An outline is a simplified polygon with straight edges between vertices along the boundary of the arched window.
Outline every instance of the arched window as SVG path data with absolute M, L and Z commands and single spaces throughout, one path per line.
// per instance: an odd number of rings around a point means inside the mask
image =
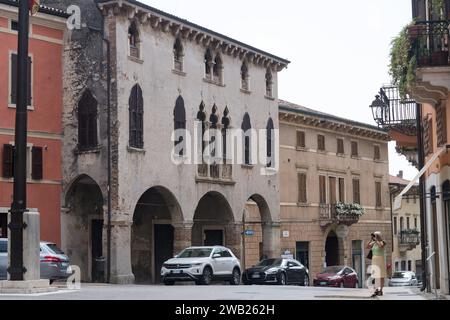
M 144 106 L 142 90 L 139 85 L 136 85 L 132 88 L 129 100 L 129 113 L 130 121 L 129 123 L 130 147 L 141 149 L 144 147 L 143 132 L 143 120 Z
M 210 49 L 207 49 L 204 60 L 205 66 L 205 77 L 208 79 L 212 79 L 213 58 L 213 57 Z
M 249 91 L 249 72 L 247 63 L 244 61 L 241 67 L 241 88 L 246 91 Z
M 78 146 L 81 151 L 85 150 L 89 150 L 98 147 L 97 126 L 97 109 L 98 103 L 89 90 L 86 90 L 83 94 L 78 104 Z
M 183 71 L 184 65 L 183 67 L 184 54 L 183 47 L 180 39 L 178 37 L 175 42 L 173 50 L 174 54 L 174 69 L 177 71 L 183 72 Z
M 250 165 L 251 163 L 251 124 L 250 117 L 248 113 L 245 113 L 242 124 L 241 128 L 244 134 L 243 138 L 244 150 L 244 164 L 246 165 Z
M 275 163 L 275 152 L 276 152 L 274 144 L 274 126 L 272 118 L 269 118 L 266 129 L 267 131 L 266 141 L 267 145 L 267 151 L 266 149 L 267 155 L 267 167 L 270 168 L 274 167 Z
M 129 55 L 132 57 L 139 59 L 140 57 L 140 41 L 139 32 L 137 26 L 135 22 L 132 22 L 128 30 L 129 48 Z
M 222 141 L 223 161 L 225 165 L 227 162 L 227 139 L 228 129 L 230 128 L 231 122 L 229 115 L 229 110 L 227 106 L 226 105 L 221 122 L 222 124 Z
M 273 96 L 273 78 L 272 73 L 270 69 L 271 68 L 267 68 L 266 75 L 265 74 L 266 86 L 266 96 L 270 98 L 274 97 Z
M 223 65 L 222 60 L 219 54 L 218 53 L 214 61 L 213 72 L 213 79 L 215 83 L 222 84 L 223 82 Z
M 176 101 L 174 112 L 174 127 L 175 131 L 182 130 L 182 132 L 179 132 L 176 137 L 175 146 L 179 150 L 178 155 L 183 156 L 186 151 L 185 139 L 186 119 L 186 114 L 184 100 L 181 95 L 180 95 Z

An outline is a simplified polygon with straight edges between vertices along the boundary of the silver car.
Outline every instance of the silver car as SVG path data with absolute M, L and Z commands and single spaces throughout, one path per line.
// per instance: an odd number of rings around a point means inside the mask
M 58 248 L 56 244 L 49 242 L 40 242 L 40 271 L 41 279 L 49 279 L 51 283 L 57 280 L 63 280 L 68 278 L 72 273 L 68 256 Z M 0 239 L 0 280 L 7 280 L 8 256 L 8 239 Z
M 389 282 L 389 286 L 394 287 L 414 286 L 418 286 L 418 281 L 414 272 L 408 271 L 398 271 L 393 273 L 393 275 Z

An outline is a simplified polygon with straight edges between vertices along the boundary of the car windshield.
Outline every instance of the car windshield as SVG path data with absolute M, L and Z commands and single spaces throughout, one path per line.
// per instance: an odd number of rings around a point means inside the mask
M 210 256 L 212 251 L 212 249 L 210 248 L 197 248 L 193 249 L 187 249 L 182 252 L 178 257 L 179 258 L 205 258 Z
M 411 276 L 411 274 L 404 272 L 396 272 L 393 274 L 393 278 L 398 279 L 406 278 L 410 278 Z
M 58 248 L 56 244 L 46 244 L 46 245 L 50 251 L 51 251 L 55 254 L 59 255 L 63 255 L 65 253 L 60 249 Z
M 321 273 L 322 274 L 336 274 L 340 272 L 343 268 L 344 267 L 336 266 L 331 266 L 333 267 L 328 267 L 324 269 Z
M 281 266 L 281 265 L 283 261 L 282 259 L 267 259 L 260 262 L 255 266 L 260 267 L 269 267 L 269 266 L 273 267 L 277 267 Z

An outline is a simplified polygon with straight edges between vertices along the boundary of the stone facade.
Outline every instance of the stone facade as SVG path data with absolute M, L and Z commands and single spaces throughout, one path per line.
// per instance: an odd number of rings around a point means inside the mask
M 280 101 L 280 108 L 281 208 L 280 217 L 282 235 L 281 244 L 281 252 L 288 251 L 309 267 L 311 276 L 316 276 L 328 262 L 334 265 L 347 265 L 354 268 L 359 273 L 360 285 L 365 285 L 361 280 L 366 279 L 366 271 L 370 261 L 365 259 L 368 253 L 366 246 L 373 232 L 380 231 L 387 242 L 387 263 L 390 264 L 392 248 L 391 217 L 390 213 L 388 159 L 388 135 L 378 128 L 329 115 L 286 102 Z M 358 180 L 360 185 L 359 190 L 360 205 L 365 209 L 365 214 L 358 220 L 351 222 L 348 235 L 343 238 L 337 237 L 339 222 L 333 215 L 335 202 L 356 203 L 353 186 L 353 180 Z M 306 175 L 306 195 L 300 195 L 301 183 L 296 177 L 300 174 Z M 381 183 L 380 196 L 381 204 L 376 204 L 376 183 Z M 321 200 L 319 176 L 323 176 L 325 180 L 325 189 Z M 318 148 L 318 135 L 325 136 L 324 148 Z M 352 156 L 351 142 L 357 143 L 358 152 Z M 338 149 L 338 139 L 343 139 L 343 150 Z M 379 148 L 379 158 L 374 156 L 375 146 Z
M 218 242 L 229 247 L 240 257 L 244 253 L 242 233 L 246 227 L 243 221 L 244 210 L 255 202 L 257 217 L 264 240 L 263 251 L 267 256 L 277 256 L 279 252 L 279 179 L 277 174 L 263 175 L 266 165 L 232 165 L 232 176 L 225 176 L 225 166 L 219 167 L 222 174 L 219 178 L 211 173 L 204 176 L 196 164 L 177 164 L 172 161 L 174 143 L 171 138 L 174 127 L 174 109 L 180 97 L 184 103 L 185 128 L 193 137 L 200 104 L 204 105 L 206 116 L 206 126 L 211 126 L 213 113 L 220 119 L 226 115 L 231 121 L 229 128 L 240 128 L 245 114 L 250 115 L 252 129 L 266 129 L 270 117 L 276 130 L 278 125 L 277 75 L 289 62 L 216 33 L 134 1 L 100 1 L 99 8 L 91 1 L 58 1 L 59 5 L 82 4 L 82 29 L 73 31 L 69 36 L 64 57 L 65 64 L 64 95 L 64 185 L 62 221 L 63 237 L 62 245 L 75 264 L 81 265 L 84 280 L 98 280 L 95 259 L 107 255 L 107 159 L 106 111 L 107 107 L 105 46 L 102 46 L 100 20 L 104 22 L 105 35 L 111 46 L 112 181 L 111 282 L 119 283 L 142 282 L 158 282 L 161 263 L 187 246 Z M 97 103 L 97 146 L 84 151 L 79 148 L 79 110 L 83 95 L 88 90 Z M 130 126 L 131 93 L 142 91 L 143 109 L 143 146 L 137 147 L 131 145 Z M 214 60 L 214 73 L 209 77 L 205 72 L 205 54 L 208 49 L 221 60 Z M 241 70 L 244 60 L 248 66 L 251 84 L 245 90 L 241 88 Z M 174 57 L 174 44 L 179 40 L 183 46 L 181 71 Z M 174 156 L 175 160 L 187 161 L 189 153 L 182 157 Z M 271 75 L 269 89 L 267 85 L 268 69 Z M 216 79 L 216 72 L 220 73 L 220 79 Z

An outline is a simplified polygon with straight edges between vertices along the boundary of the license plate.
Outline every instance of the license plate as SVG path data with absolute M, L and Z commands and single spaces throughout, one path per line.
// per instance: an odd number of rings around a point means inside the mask
M 258 274 L 254 274 L 253 273 L 252 278 L 256 278 L 254 279 L 259 278 L 260 278 L 260 275 Z
M 320 282 L 320 285 L 324 285 L 323 286 L 327 285 L 327 282 Z
M 67 267 L 70 265 L 67 263 L 62 263 L 62 265 L 61 263 L 62 267 L 66 268 Z

